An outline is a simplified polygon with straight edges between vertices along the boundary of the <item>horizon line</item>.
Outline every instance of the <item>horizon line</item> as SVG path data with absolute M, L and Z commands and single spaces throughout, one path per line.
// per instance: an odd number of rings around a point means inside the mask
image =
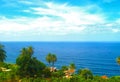
M 0 43 L 3 42 L 100 42 L 109 43 L 113 42 L 111 43 L 120 43 L 120 41 L 0 41 Z

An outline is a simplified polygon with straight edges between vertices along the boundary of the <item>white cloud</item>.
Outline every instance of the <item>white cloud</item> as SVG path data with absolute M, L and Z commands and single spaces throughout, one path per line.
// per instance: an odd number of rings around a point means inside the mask
M 104 29 L 104 32 L 112 31 L 113 32 L 120 32 L 119 28 L 116 28 L 116 25 L 108 23 L 106 23 L 106 20 L 104 15 L 100 12 L 99 11 L 95 13 L 94 14 L 89 12 L 93 7 L 97 7 L 95 5 L 93 6 L 90 5 L 90 8 L 89 6 L 85 7 L 69 6 L 68 4 L 63 4 L 47 3 L 43 3 L 45 4 L 43 5 L 47 7 L 31 7 L 31 9 L 29 10 L 25 10 L 22 12 L 26 12 L 31 13 L 34 15 L 41 15 L 37 18 L 23 17 L 15 17 L 11 19 L 9 19 L 5 17 L 0 17 L 0 30 L 1 34 L 6 36 L 7 35 L 12 35 L 16 36 L 29 35 L 33 36 L 36 35 L 64 35 L 75 34 L 79 34 L 96 33 L 103 32 Z M 30 4 L 32 3 L 26 2 L 26 4 Z M 99 9 L 99 8 L 100 7 L 96 8 Z
M 63 5 L 51 3 L 46 3 L 46 6 L 49 8 L 42 8 L 40 7 L 36 8 L 32 8 L 32 10 L 36 11 L 32 13 L 40 15 L 42 15 L 57 16 L 62 19 L 66 21 L 65 22 L 69 23 L 82 24 L 90 24 L 99 23 L 97 22 L 101 23 L 104 22 L 104 16 L 103 18 L 102 14 L 92 14 L 86 11 L 86 10 L 90 10 L 94 7 L 91 7 L 91 5 L 89 6 L 92 8 L 88 8 L 88 6 L 83 8 L 84 7 L 77 7 L 67 6 L 67 4 L 63 4 Z
M 3 17 L 0 21 L 0 31 L 9 32 L 18 32 L 23 31 L 29 29 L 26 23 L 25 25 L 24 23 L 25 19 L 24 18 L 14 19 L 8 19 L 4 17 L 4 19 Z M 22 21 L 23 19 L 24 21 Z
M 114 29 L 113 27 L 112 31 L 116 33 L 119 32 L 120 32 L 120 29 Z

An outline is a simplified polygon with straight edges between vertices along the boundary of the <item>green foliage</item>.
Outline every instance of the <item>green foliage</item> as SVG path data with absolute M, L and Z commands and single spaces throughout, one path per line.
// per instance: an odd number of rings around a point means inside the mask
M 45 64 L 44 64 L 38 60 L 34 57 L 32 57 L 33 53 L 33 48 L 31 47 L 27 47 L 29 48 L 23 48 L 20 55 L 19 56 L 16 60 L 16 64 L 19 66 L 18 70 L 18 74 L 22 77 L 29 77 L 40 76 L 43 74 L 41 74 L 43 69 L 46 67 Z
M 61 70 L 64 71 L 68 70 L 68 66 L 63 66 L 62 65 Z
M 53 72 L 51 74 L 52 77 L 61 78 L 64 76 L 64 72 L 61 70 L 57 70 L 59 71 Z
M 48 78 L 25 78 L 21 79 L 21 82 L 119 82 L 120 80 L 120 79 L 116 78 L 115 80 L 115 78 L 103 79 L 99 76 L 100 77 L 94 77 L 94 79 L 85 79 L 78 75 L 77 75 L 73 76 L 73 77 L 69 79 L 65 78 L 60 78 L 56 77 Z
M 80 69 L 78 72 L 79 75 L 86 79 L 92 79 L 93 77 L 93 76 L 92 72 L 88 69 Z
M 47 67 L 43 69 L 43 73 L 42 77 L 46 78 L 51 77 L 51 75 L 50 68 Z
M 5 60 L 7 56 L 6 55 L 6 51 L 5 53 L 4 47 L 1 43 L 0 46 L 0 62 L 4 62 L 4 60 Z
M 14 75 L 14 71 L 6 72 L 0 72 L 0 82 L 19 82 L 21 79 L 21 82 L 119 82 L 120 80 L 120 76 L 116 76 L 106 79 L 104 79 L 99 76 L 93 76 L 93 79 L 89 79 L 91 78 L 87 79 L 85 78 L 79 74 L 74 75 L 70 78 L 67 78 L 60 76 L 60 71 L 62 70 L 56 72 L 52 72 L 53 74 L 49 77 L 24 77 L 20 79 L 18 76 L 17 77 L 15 73 Z M 14 63 L 12 66 L 12 64 L 7 67 L 9 67 L 15 69 L 16 67 L 16 66 Z M 46 70 L 45 70 L 42 72 L 46 73 L 44 72 L 47 70 L 48 71 L 46 74 L 49 72 L 50 73 L 49 68 L 45 68 Z

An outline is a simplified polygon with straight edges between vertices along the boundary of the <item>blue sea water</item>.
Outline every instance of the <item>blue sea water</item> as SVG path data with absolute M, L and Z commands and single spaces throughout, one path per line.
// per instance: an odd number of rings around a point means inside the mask
M 75 63 L 77 69 L 84 68 L 88 68 L 96 75 L 105 75 L 109 76 L 120 75 L 120 67 L 116 62 L 116 57 L 120 56 L 120 42 L 1 42 L 5 47 L 5 49 L 7 53 L 7 57 L 6 62 L 15 63 L 16 59 L 20 53 L 20 50 L 24 47 L 33 46 L 34 50 L 34 56 L 38 59 L 46 64 L 48 64 L 45 60 L 46 55 L 50 52 L 51 53 L 53 53 L 57 55 L 57 62 L 55 64 L 56 67 L 59 68 L 64 65 L 69 65 L 71 63 Z

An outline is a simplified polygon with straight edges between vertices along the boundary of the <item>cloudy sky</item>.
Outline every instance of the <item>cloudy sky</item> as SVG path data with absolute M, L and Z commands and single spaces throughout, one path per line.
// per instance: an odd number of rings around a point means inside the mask
M 0 41 L 120 41 L 120 1 L 118 0 L 0 0 Z

